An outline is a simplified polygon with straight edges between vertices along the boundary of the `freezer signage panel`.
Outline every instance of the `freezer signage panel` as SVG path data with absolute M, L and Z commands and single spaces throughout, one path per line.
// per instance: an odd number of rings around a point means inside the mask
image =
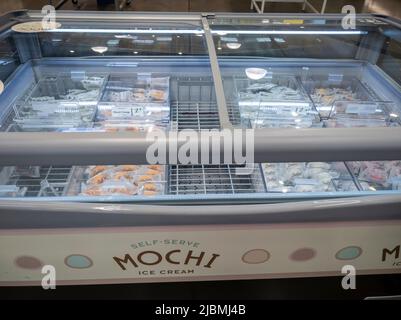
M 0 232 L 0 285 L 40 285 L 43 277 L 43 266 L 54 266 L 56 273 L 56 284 L 127 283 L 143 282 L 273 278 L 342 275 L 341 270 L 346 265 L 354 266 L 357 274 L 401 273 L 401 221 L 376 222 L 369 222 L 250 225 L 151 227 L 33 230 L 4 230 Z

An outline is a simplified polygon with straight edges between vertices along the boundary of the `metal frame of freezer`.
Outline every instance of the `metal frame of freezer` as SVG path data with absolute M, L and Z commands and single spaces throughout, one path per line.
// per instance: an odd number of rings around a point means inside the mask
M 303 194 L 281 194 L 249 193 L 180 195 L 130 199 L 114 197 L 90 199 L 59 197 L 0 199 L 0 285 L 41 285 L 43 265 L 55 266 L 58 284 L 70 284 L 239 279 L 341 275 L 342 266 L 352 264 L 360 274 L 400 273 L 401 194 L 396 192 L 321 193 L 308 197 Z M 255 129 L 255 162 L 378 160 L 399 160 L 401 153 L 401 128 L 353 128 L 331 129 L 322 130 L 306 129 Z M 144 133 L 37 133 L 1 132 L 0 137 L 0 166 L 24 165 L 61 166 L 100 164 L 146 163 L 145 154 L 149 144 Z M 230 114 L 230 103 L 224 94 L 225 89 L 221 70 L 224 64 L 237 63 L 242 59 L 217 57 L 209 22 L 213 17 L 253 18 L 249 15 L 113 13 L 112 18 L 104 13 L 80 13 L 64 12 L 59 14 L 62 19 L 93 21 L 115 19 L 132 22 L 165 20 L 174 21 L 198 21 L 202 26 L 207 46 L 216 99 L 216 111 L 220 129 L 231 129 Z M 111 59 L 76 59 L 44 58 L 36 63 L 57 70 L 63 63 L 81 65 L 103 65 Z M 367 78 L 378 78 L 388 84 L 395 95 L 401 90 L 394 81 L 375 66 L 367 65 Z M 15 12 L 5 18 L 4 30 L 17 21 L 41 19 L 40 12 Z M 29 74 L 29 62 L 18 68 L 5 84 L 10 102 L 14 97 L 11 88 L 19 83 L 13 80 Z M 267 59 L 273 65 L 322 65 L 318 60 Z M 111 67 L 125 67 L 136 59 L 113 57 Z M 181 146 L 184 142 L 172 138 L 166 143 Z M 363 63 L 355 60 L 340 62 L 350 66 Z M 287 15 L 288 18 L 303 19 L 311 15 Z M 379 16 L 375 17 L 399 26 L 399 22 Z M 195 65 L 203 59 L 189 59 L 184 61 Z M 283 15 L 257 15 L 266 19 Z M 339 61 L 330 61 L 325 64 L 336 66 Z M 253 59 L 251 63 L 258 64 L 261 59 Z

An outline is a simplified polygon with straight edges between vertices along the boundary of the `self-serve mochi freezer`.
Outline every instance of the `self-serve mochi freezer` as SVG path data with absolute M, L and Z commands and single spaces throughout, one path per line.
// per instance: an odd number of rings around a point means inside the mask
M 85 284 L 309 277 L 340 275 L 343 265 L 353 265 L 358 274 L 395 274 L 401 272 L 401 130 L 400 126 L 401 90 L 401 26 L 400 21 L 377 15 L 357 15 L 355 29 L 343 29 L 341 15 L 158 14 L 136 13 L 58 12 L 54 29 L 43 29 L 41 12 L 19 11 L 1 17 L 1 79 L 4 85 L 0 98 L 0 285 L 40 285 L 47 265 L 55 267 L 57 284 Z M 254 164 L 246 167 L 240 163 L 194 164 L 172 163 L 147 164 L 146 152 L 151 143 L 146 136 L 155 129 L 166 132 L 167 151 L 178 152 L 185 142 L 172 133 L 190 129 L 196 131 L 254 129 Z

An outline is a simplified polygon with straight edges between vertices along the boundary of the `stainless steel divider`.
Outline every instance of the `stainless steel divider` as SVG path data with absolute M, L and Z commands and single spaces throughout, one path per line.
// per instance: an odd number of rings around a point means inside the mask
M 222 79 L 218 63 L 217 56 L 214 44 L 213 38 L 208 22 L 207 17 L 203 16 L 202 19 L 202 23 L 205 35 L 206 42 L 210 61 L 216 96 L 217 105 L 219 114 L 220 124 L 221 129 L 232 128 L 232 125 L 229 119 L 229 117 Z

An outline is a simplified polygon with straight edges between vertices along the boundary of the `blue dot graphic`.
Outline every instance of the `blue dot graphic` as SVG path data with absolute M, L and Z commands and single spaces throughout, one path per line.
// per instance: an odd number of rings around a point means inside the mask
M 92 260 L 88 257 L 83 255 L 73 254 L 75 255 L 70 255 L 65 258 L 65 264 L 71 268 L 80 269 L 90 268 L 93 264 Z
M 362 254 L 362 250 L 360 247 L 354 246 L 349 246 L 344 248 L 343 248 L 338 251 L 335 256 L 337 260 L 352 260 L 357 258 Z

